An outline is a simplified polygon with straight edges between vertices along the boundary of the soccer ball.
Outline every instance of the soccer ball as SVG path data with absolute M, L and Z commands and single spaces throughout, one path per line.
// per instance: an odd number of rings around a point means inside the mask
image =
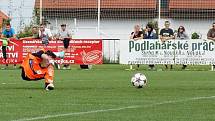
M 131 81 L 132 85 L 138 88 L 141 88 L 147 85 L 147 79 L 145 75 L 141 73 L 136 73 L 131 79 Z

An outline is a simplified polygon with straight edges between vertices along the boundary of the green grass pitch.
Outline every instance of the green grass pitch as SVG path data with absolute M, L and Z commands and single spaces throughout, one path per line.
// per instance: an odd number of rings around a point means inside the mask
M 74 67 L 70 70 L 56 70 L 55 77 L 55 90 L 51 91 L 47 91 L 43 90 L 43 80 L 36 82 L 27 82 L 22 80 L 20 76 L 20 70 L 0 70 L 0 121 L 49 121 L 215 121 L 215 72 L 209 71 L 204 71 L 197 67 L 195 71 L 191 66 L 189 71 L 180 71 L 180 68 L 170 71 L 149 71 L 143 67 L 137 71 L 128 71 L 124 70 L 129 66 L 117 65 L 99 65 L 90 70 L 81 70 Z M 149 83 L 147 87 L 142 89 L 137 89 L 131 86 L 130 81 L 131 76 L 138 72 L 144 73 L 147 76 Z M 205 70 L 211 68 L 205 66 Z

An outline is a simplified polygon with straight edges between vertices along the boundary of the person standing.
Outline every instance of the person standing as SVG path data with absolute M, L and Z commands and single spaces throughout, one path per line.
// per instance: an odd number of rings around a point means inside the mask
M 157 39 L 158 37 L 155 30 L 154 29 L 152 25 L 148 24 L 147 24 L 144 35 L 144 39 Z M 155 66 L 154 64 L 150 64 L 149 67 L 149 69 L 153 70 Z
M 179 26 L 178 30 L 175 36 L 176 39 L 181 40 L 185 40 L 189 39 L 189 37 L 186 32 L 185 29 L 185 27 L 183 26 Z
M 160 38 L 162 42 L 163 42 L 174 39 L 175 38 L 174 35 L 173 29 L 170 28 L 170 22 L 169 21 L 165 21 L 165 25 L 164 23 L 165 28 L 161 29 L 160 34 Z M 173 69 L 173 65 L 170 65 L 170 69 Z M 168 65 L 165 65 L 166 69 L 168 69 Z
M 207 39 L 214 41 L 215 41 L 215 21 L 212 25 L 212 26 L 211 30 L 210 28 L 207 34 Z
M 152 25 L 148 24 L 147 24 L 144 35 L 144 39 L 158 39 L 158 37 L 155 30 Z
M 142 33 L 141 29 L 139 25 L 135 25 L 134 27 L 134 31 L 131 33 L 130 38 L 130 39 L 137 40 L 143 39 L 143 31 Z
M 12 28 L 10 23 L 8 23 L 7 22 L 6 27 L 3 31 L 1 36 L 3 44 L 2 47 L 3 59 L 4 57 L 6 63 L 7 58 L 7 54 L 6 49 L 8 45 L 9 39 L 10 38 L 16 38 L 16 34 L 14 29 Z M 7 65 L 3 68 L 1 69 L 5 69 L 8 68 L 8 64 L 5 64 Z M 14 68 L 16 68 L 16 64 L 14 64 Z
M 165 21 L 165 25 L 164 23 L 165 28 L 161 29 L 160 34 L 160 38 L 162 42 L 166 42 L 165 41 L 174 39 L 174 34 L 173 29 L 170 28 L 170 22 L 169 21 Z
M 48 42 L 53 39 L 52 33 L 51 33 L 50 29 L 48 29 L 46 28 L 46 24 L 40 24 L 39 34 L 39 38 L 42 39 L 42 43 L 45 47 L 46 46 L 50 43 Z
M 211 40 L 215 42 L 215 21 L 212 25 L 212 26 L 211 30 L 210 28 L 207 34 L 207 39 Z M 213 68 L 215 68 L 215 65 L 213 65 Z
M 132 33 L 131 32 L 130 39 L 134 40 L 134 41 L 143 39 L 143 35 L 144 37 L 142 30 L 141 32 L 141 27 L 139 25 L 135 25 L 134 27 L 134 31 Z M 140 66 L 138 63 L 137 65 L 138 69 Z
M 33 26 L 32 29 L 32 38 L 34 38 L 38 39 L 39 37 L 39 35 L 38 26 Z
M 62 41 L 63 41 L 64 46 L 64 50 L 65 52 L 69 52 L 69 48 L 68 50 L 70 40 L 72 37 L 72 35 L 70 31 L 68 30 L 67 30 L 66 26 L 67 28 L 66 24 L 62 24 L 61 27 L 61 31 L 60 29 L 57 35 L 57 39 L 61 40 Z M 63 69 L 70 69 L 70 65 L 68 64 L 64 64 L 63 67 Z
M 23 38 L 19 38 L 22 40 L 23 39 L 39 39 L 40 38 L 39 35 L 39 30 L 37 26 L 33 26 L 31 30 L 32 34 L 32 36 L 27 37 Z
M 179 26 L 178 30 L 175 36 L 177 38 L 175 39 L 181 40 L 185 40 L 189 39 L 189 38 L 185 30 L 185 27 L 183 26 Z M 187 65 L 184 64 L 182 67 L 183 70 L 186 69 Z

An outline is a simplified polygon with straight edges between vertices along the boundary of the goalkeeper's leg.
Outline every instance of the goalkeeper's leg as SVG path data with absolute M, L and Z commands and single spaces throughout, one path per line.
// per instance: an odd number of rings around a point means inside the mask
M 54 69 L 53 65 L 49 65 L 47 68 L 47 72 L 44 78 L 45 78 L 45 89 L 48 90 L 53 90 L 54 88 L 54 83 L 53 85 L 54 79 L 53 81 L 54 77 Z

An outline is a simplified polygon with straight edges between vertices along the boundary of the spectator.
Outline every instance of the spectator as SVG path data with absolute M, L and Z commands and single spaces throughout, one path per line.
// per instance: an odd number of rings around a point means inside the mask
M 1 37 L 2 38 L 16 38 L 16 34 L 14 29 L 12 28 L 10 23 L 8 23 L 7 22 L 6 27 L 3 31 Z M 2 51 L 4 59 L 7 60 L 7 55 L 6 50 L 9 40 L 10 39 L 2 39 L 3 43 L 2 47 Z M 1 68 L 4 69 L 8 68 L 8 64 L 6 64 L 5 68 Z M 14 68 L 16 68 L 16 64 L 14 64 Z
M 177 38 L 175 39 L 184 40 L 189 39 L 189 38 L 186 32 L 185 33 L 185 28 L 183 26 L 179 26 L 178 30 L 175 36 Z
M 63 40 L 64 47 L 64 51 L 67 52 L 69 51 L 68 46 L 69 48 L 69 42 L 72 37 L 72 35 L 70 31 L 66 29 L 66 24 L 62 24 L 61 26 L 61 30 L 59 31 L 57 35 L 57 39 L 61 40 L 62 42 Z M 64 64 L 63 69 L 70 69 L 70 65 L 68 64 Z
M 179 26 L 178 30 L 175 36 L 177 38 L 175 39 L 181 40 L 185 40 L 189 39 L 189 38 L 186 32 L 185 31 L 185 30 L 184 26 Z M 182 69 L 186 69 L 187 65 L 183 65 L 182 68 Z
M 14 29 L 12 28 L 10 23 L 8 23 L 6 24 L 6 28 L 7 29 L 3 30 L 2 34 L 2 38 L 16 38 L 16 34 Z
M 215 22 L 214 22 L 211 29 L 208 31 L 207 35 L 207 39 L 215 41 Z
M 49 40 L 52 40 L 52 36 L 53 37 L 51 32 L 50 29 L 47 29 L 45 24 L 40 24 L 39 34 L 39 38 L 43 39 L 42 40 L 42 44 L 46 46 L 49 44 Z
M 39 38 L 39 31 L 37 26 L 33 26 L 32 29 L 32 38 Z
M 131 39 L 136 40 L 134 41 L 138 40 L 143 39 L 143 31 L 142 33 L 141 29 L 139 25 L 135 25 L 134 28 L 134 32 L 131 33 L 130 38 Z M 138 63 L 137 65 L 138 69 L 140 66 Z
M 156 32 L 152 26 L 153 25 L 148 24 L 146 27 L 144 35 L 144 39 L 158 39 Z
M 139 25 L 135 25 L 134 28 L 134 32 L 131 33 L 130 38 L 130 39 L 137 40 L 143 39 L 143 32 L 139 29 L 141 29 Z
M 154 29 L 152 25 L 148 24 L 146 27 L 144 35 L 144 39 L 157 39 L 158 37 L 155 30 Z M 150 70 L 154 69 L 154 66 L 156 65 L 151 64 L 150 66 L 149 64 L 149 69 L 152 69 Z
M 170 28 L 170 22 L 169 21 L 165 21 L 165 28 L 161 29 L 160 34 L 160 38 L 162 42 L 164 42 L 168 40 L 174 39 L 174 34 L 173 29 Z
M 211 29 L 208 31 L 207 35 L 207 39 L 214 41 L 215 41 L 215 22 L 214 22 Z M 213 68 L 215 68 L 215 65 L 213 65 Z
M 173 29 L 170 28 L 170 22 L 169 21 L 165 21 L 165 28 L 161 29 L 160 34 L 160 38 L 162 42 L 164 42 L 168 40 L 174 39 L 174 34 Z M 166 69 L 168 69 L 168 65 L 165 65 Z M 172 66 L 171 64 L 170 69 L 173 69 L 173 65 Z
M 26 38 L 24 39 L 29 38 L 39 39 L 39 31 L 37 26 L 33 26 L 31 32 L 32 30 L 32 36 L 28 37 L 24 37 Z

